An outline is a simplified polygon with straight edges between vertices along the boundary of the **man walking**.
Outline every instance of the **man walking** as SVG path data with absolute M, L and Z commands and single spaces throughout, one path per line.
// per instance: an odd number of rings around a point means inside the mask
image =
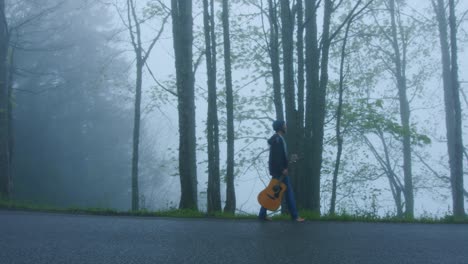
M 276 133 L 267 141 L 270 147 L 269 158 L 269 171 L 270 175 L 274 178 L 280 179 L 281 176 L 284 175 L 283 182 L 287 188 L 285 192 L 286 200 L 292 220 L 299 222 L 303 222 L 305 219 L 298 216 L 294 194 L 290 181 L 288 174 L 288 165 L 289 161 L 288 158 L 286 140 L 285 142 L 284 136 L 287 130 L 286 122 L 279 120 L 273 122 L 273 129 Z M 272 219 L 266 216 L 267 209 L 262 206 L 259 213 L 259 219 L 269 221 Z

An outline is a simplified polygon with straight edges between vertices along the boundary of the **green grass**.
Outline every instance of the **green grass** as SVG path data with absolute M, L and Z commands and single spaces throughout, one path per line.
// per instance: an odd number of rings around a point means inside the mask
M 0 209 L 15 210 L 46 212 L 60 213 L 81 214 L 115 216 L 128 216 L 151 217 L 164 217 L 187 218 L 212 218 L 235 219 L 255 219 L 256 215 L 242 214 L 231 214 L 219 212 L 209 214 L 195 210 L 187 209 L 173 209 L 162 211 L 151 211 L 143 209 L 136 211 L 118 211 L 113 209 L 103 208 L 79 208 L 75 207 L 65 208 L 60 208 L 47 205 L 44 205 L 27 202 L 9 200 L 0 198 Z
M 41 205 L 32 203 L 0 199 L 0 209 L 34 211 L 59 213 L 80 214 L 111 216 L 127 216 L 150 217 L 163 217 L 186 218 L 204 218 L 227 219 L 243 220 L 244 219 L 257 219 L 256 215 L 244 213 L 238 214 L 233 214 L 217 212 L 210 214 L 194 210 L 187 210 L 173 209 L 162 211 L 151 211 L 147 210 L 131 211 L 120 211 L 104 208 L 59 208 L 46 205 Z M 301 210 L 299 214 L 308 221 L 325 221 L 348 222 L 361 222 L 384 223 L 414 223 L 437 224 L 468 224 L 468 217 L 463 219 L 457 219 L 450 215 L 438 218 L 427 216 L 415 219 L 400 218 L 393 216 L 380 217 L 373 214 L 350 214 L 345 212 L 335 215 L 323 215 L 321 216 L 314 212 Z M 273 215 L 273 220 L 278 221 L 290 221 L 289 215 L 278 215 Z

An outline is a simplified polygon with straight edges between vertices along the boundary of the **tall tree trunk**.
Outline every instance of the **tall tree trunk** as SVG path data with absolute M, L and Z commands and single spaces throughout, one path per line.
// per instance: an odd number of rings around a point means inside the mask
M 465 217 L 464 209 L 463 186 L 463 147 L 461 133 L 461 112 L 459 95 L 459 91 L 457 57 L 456 30 L 456 23 L 454 11 L 454 4 L 452 0 L 449 0 L 450 18 L 450 38 L 451 46 L 449 46 L 449 38 L 447 28 L 447 18 L 445 8 L 445 4 L 443 0 L 437 0 L 437 3 L 432 1 L 437 18 L 439 27 L 442 60 L 444 95 L 446 119 L 447 136 L 447 140 L 449 159 L 452 191 L 453 211 L 455 217 Z
M 8 70 L 7 74 L 8 92 L 9 99 L 8 110 L 8 114 L 9 140 L 9 145 L 10 179 L 10 192 L 12 191 L 13 185 L 12 181 L 13 175 L 13 167 L 14 145 L 14 136 L 13 129 L 14 131 L 13 122 L 13 106 L 14 102 L 13 87 L 13 82 L 14 66 L 15 68 L 14 62 L 14 58 L 15 48 L 10 47 L 8 52 L 7 61 Z
M 304 102 L 305 76 L 304 47 L 304 9 L 302 0 L 297 0 L 296 6 L 297 14 L 297 109 L 298 107 L 296 118 L 297 133 L 298 140 L 303 139 L 304 135 L 304 115 L 305 107 Z M 303 164 L 303 155 L 302 150 L 300 146 L 297 147 L 297 153 L 300 157 L 297 163 L 296 168 L 295 178 L 292 182 L 296 197 L 298 197 L 297 202 L 297 207 L 303 207 L 302 203 L 303 199 L 299 198 L 303 196 L 301 186 L 304 186 L 304 179 L 306 176 L 301 169 L 304 165 Z
M 168 18 L 168 14 L 163 20 L 163 22 L 158 34 L 151 42 L 146 51 L 143 47 L 142 39 L 141 22 L 137 16 L 136 7 L 134 0 L 127 0 L 127 24 L 132 45 L 134 49 L 136 60 L 136 74 L 135 95 L 134 118 L 133 140 L 132 163 L 132 210 L 139 210 L 139 182 L 138 178 L 139 154 L 140 132 L 141 100 L 143 77 L 143 68 L 154 46 L 160 37 Z
M 298 142 L 296 133 L 297 129 L 296 122 L 296 98 L 294 78 L 294 59 L 293 61 L 294 47 L 293 33 L 294 27 L 294 18 L 290 8 L 290 4 L 289 0 L 281 0 L 282 41 L 283 49 L 283 63 L 284 89 L 285 99 L 286 119 L 288 126 L 288 132 L 287 137 L 288 149 L 290 153 L 297 153 L 297 142 Z
M 136 58 L 136 76 L 135 93 L 134 116 L 133 141 L 132 148 L 132 210 L 134 211 L 139 210 L 139 185 L 138 176 L 139 154 L 140 128 L 141 103 L 142 81 L 142 70 L 144 65 L 144 61 L 142 48 L 140 22 L 137 17 L 135 7 L 133 0 L 127 0 L 127 16 L 129 28 L 128 28 L 131 38 Z M 136 32 L 133 31 L 133 25 L 132 21 L 135 23 Z
M 340 166 L 343 144 L 343 139 L 341 131 L 341 123 L 343 103 L 344 85 L 344 67 L 346 55 L 346 48 L 349 32 L 350 27 L 353 21 L 350 19 L 347 25 L 343 42 L 341 53 L 340 69 L 339 92 L 339 96 L 338 105 L 336 113 L 336 129 L 335 127 L 337 142 L 337 152 L 332 182 L 332 191 L 329 214 L 331 215 L 335 214 L 336 203 L 338 175 Z
M 298 131 L 297 123 L 296 98 L 294 78 L 294 61 L 293 57 L 294 53 L 294 42 L 293 38 L 294 28 L 294 17 L 290 7 L 290 0 L 280 0 L 281 5 L 280 7 L 280 11 L 282 26 L 281 28 L 282 34 L 281 33 L 283 52 L 283 71 L 286 119 L 288 130 L 286 138 L 289 154 L 297 154 L 298 144 L 299 143 L 297 131 Z M 289 174 L 290 178 L 294 185 L 297 174 L 295 168 L 297 164 L 291 163 L 290 165 Z M 284 213 L 286 213 L 287 203 L 284 201 L 282 208 Z
M 236 199 L 234 181 L 234 114 L 233 91 L 232 82 L 231 59 L 230 31 L 229 22 L 229 9 L 228 0 L 223 0 L 223 10 L 222 14 L 224 45 L 224 63 L 225 69 L 226 91 L 226 100 L 227 122 L 227 159 L 226 182 L 226 203 L 224 209 L 225 212 L 230 213 L 234 213 L 236 208 Z
M 405 216 L 408 218 L 414 218 L 414 200 L 412 176 L 411 140 L 410 121 L 410 109 L 407 95 L 406 72 L 406 50 L 407 44 L 405 39 L 402 39 L 402 53 L 400 50 L 400 46 L 398 38 L 395 8 L 395 0 L 390 0 L 389 6 L 390 6 L 391 25 L 392 33 L 392 46 L 394 53 L 395 75 L 397 81 L 400 110 L 400 116 L 403 129 L 403 149 L 404 163 L 403 161 L 404 178 Z M 402 31 L 400 35 L 404 36 L 405 35 Z
M 7 22 L 5 14 L 5 0 L 0 0 L 0 196 L 9 197 L 10 193 L 11 176 L 10 155 L 10 134 L 9 109 L 10 99 L 8 79 L 8 69 L 9 71 L 8 63 L 9 35 Z
M 218 127 L 216 83 L 216 44 L 214 30 L 214 5 L 213 0 L 210 0 L 210 8 L 207 0 L 203 0 L 204 16 L 204 27 L 206 51 L 206 55 L 208 95 L 208 107 L 207 130 L 208 152 L 208 178 L 207 201 L 207 209 L 209 213 L 221 211 L 220 181 L 219 162 L 219 136 Z
M 321 48 L 321 55 L 319 51 L 317 40 L 316 10 L 315 1 L 306 2 L 306 10 L 308 17 L 306 17 L 306 50 L 311 49 L 305 53 L 310 55 L 306 59 L 306 66 L 312 64 L 307 70 L 307 91 L 306 130 L 305 135 L 307 157 L 305 169 L 309 176 L 306 187 L 308 189 L 307 198 L 305 202 L 305 207 L 317 213 L 320 213 L 320 178 L 322 161 L 324 130 L 324 125 L 326 106 L 325 100 L 328 81 L 328 64 L 330 44 L 330 25 L 331 15 L 333 11 L 333 1 L 329 0 L 325 0 Z M 313 36 L 307 37 L 308 33 Z M 318 66 L 319 60 L 321 60 Z
M 304 93 L 305 81 L 304 76 L 305 72 L 304 55 L 304 15 L 303 0 L 297 0 L 296 6 L 297 14 L 297 61 L 298 65 L 297 72 L 298 87 L 297 96 L 298 111 L 297 115 L 297 119 L 298 135 L 302 138 L 304 131 Z
M 294 62 L 293 58 L 294 50 L 293 32 L 294 28 L 294 18 L 290 8 L 290 4 L 289 0 L 281 0 L 281 14 L 282 28 L 281 26 L 282 34 L 281 33 L 283 49 L 283 71 L 286 119 L 288 126 L 288 132 L 286 136 L 289 153 L 297 153 L 297 142 L 298 142 L 296 133 L 297 129 L 296 124 L 296 97 L 294 79 Z
M 303 142 L 304 144 L 304 150 L 301 152 L 304 153 L 304 165 L 302 174 L 308 176 L 304 178 L 304 184 L 298 192 L 302 195 L 297 196 L 298 204 L 302 204 L 305 209 L 318 209 L 313 206 L 316 193 L 317 190 L 314 184 L 316 180 L 312 178 L 318 175 L 313 174 L 314 148 L 315 145 L 313 139 L 317 136 L 313 129 L 313 124 L 316 119 L 314 115 L 316 112 L 316 102 L 317 96 L 315 91 L 319 89 L 319 62 L 320 56 L 319 47 L 317 39 L 318 34 L 317 29 L 317 11 L 316 0 L 311 1 L 305 1 L 305 22 L 306 37 L 305 41 L 306 57 L 305 61 L 306 71 L 306 96 L 305 129 Z
M 139 152 L 140 130 L 141 101 L 142 83 L 142 69 L 143 65 L 141 59 L 141 50 L 137 51 L 136 80 L 135 100 L 134 111 L 134 117 L 133 140 L 132 165 L 132 210 L 139 210 L 139 193 L 138 174 Z
M 276 1 L 268 0 L 269 10 L 270 35 L 269 54 L 271 63 L 273 82 L 273 92 L 274 102 L 276 113 L 276 120 L 284 120 L 284 112 L 282 99 L 281 86 L 281 80 L 280 75 L 281 75 L 279 55 L 279 29 L 278 22 L 277 5 Z
M 184 209 L 198 209 L 197 200 L 196 148 L 195 117 L 195 106 L 194 77 L 192 59 L 193 53 L 192 49 L 193 35 L 192 0 L 171 0 L 171 12 L 173 24 L 173 41 L 174 45 L 177 86 L 179 123 L 179 168 L 181 187 L 181 198 L 179 208 Z
M 453 174 L 454 196 L 454 215 L 457 217 L 465 217 L 464 196 L 463 154 L 464 150 L 462 134 L 462 118 L 460 98 L 460 85 L 458 75 L 458 59 L 457 36 L 457 22 L 455 12 L 455 4 L 454 0 L 449 0 L 449 23 L 450 33 L 451 55 L 451 68 L 452 88 L 454 96 L 453 98 L 455 121 L 455 128 L 454 135 L 455 139 L 454 146 L 454 159 L 453 163 L 454 170 Z

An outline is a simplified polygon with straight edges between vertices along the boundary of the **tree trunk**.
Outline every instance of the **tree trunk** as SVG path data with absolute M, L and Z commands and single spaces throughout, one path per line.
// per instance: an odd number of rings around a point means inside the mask
M 450 34 L 451 48 L 448 42 L 447 20 L 445 10 L 445 4 L 443 0 L 437 0 L 438 3 L 432 2 L 438 20 L 442 59 L 444 95 L 446 119 L 447 136 L 447 140 L 450 169 L 453 206 L 453 212 L 455 217 L 465 217 L 464 209 L 463 186 L 463 147 L 461 135 L 461 112 L 459 94 L 458 72 L 457 60 L 456 27 L 454 10 L 454 3 L 449 0 L 450 18 L 449 22 L 451 35 Z
M 11 174 L 10 153 L 10 134 L 9 109 L 10 99 L 8 79 L 8 69 L 9 69 L 7 61 L 8 56 L 9 38 L 8 27 L 5 12 L 5 0 L 0 0 L 0 199 L 2 196 L 8 198 L 10 195 Z
M 333 11 L 333 1 L 329 0 L 325 0 L 322 40 L 321 56 L 318 48 L 317 37 L 316 10 L 315 1 L 306 1 L 307 22 L 306 27 L 306 50 L 306 57 L 306 66 L 309 65 L 307 69 L 307 101 L 305 139 L 307 156 L 305 170 L 308 174 L 306 188 L 308 189 L 305 207 L 317 213 L 320 213 L 320 178 L 322 161 L 324 130 L 324 125 L 326 106 L 326 89 L 328 82 L 328 64 L 330 44 L 330 25 L 331 15 Z M 321 64 L 318 63 L 321 58 Z
M 297 146 L 298 142 L 296 133 L 297 129 L 296 122 L 296 102 L 295 104 L 296 97 L 294 79 L 294 65 L 293 54 L 294 50 L 293 48 L 294 40 L 293 42 L 294 19 L 290 8 L 290 4 L 289 0 L 281 0 L 282 41 L 283 49 L 283 71 L 286 119 L 288 126 L 288 132 L 286 136 L 288 151 L 291 153 L 297 153 Z
M 281 85 L 281 79 L 280 77 L 281 73 L 279 61 L 279 38 L 278 19 L 276 1 L 268 0 L 269 8 L 270 37 L 269 50 L 269 54 L 271 62 L 272 73 L 273 81 L 273 90 L 274 102 L 276 113 L 276 120 L 284 120 L 284 113 L 282 100 Z
M 389 180 L 397 211 L 397 216 L 402 218 L 403 214 L 403 206 L 401 194 L 404 189 L 404 186 L 402 186 L 401 182 L 395 173 L 392 167 L 390 160 L 390 156 L 383 132 L 379 130 L 377 134 L 381 141 L 384 149 L 385 160 L 383 166 Z
M 133 140 L 132 167 L 132 210 L 134 211 L 139 210 L 139 193 L 138 174 L 139 152 L 140 130 L 141 101 L 142 83 L 142 70 L 143 66 L 141 58 L 141 49 L 137 52 L 136 75 L 136 87 L 135 94 L 134 117 Z
M 297 14 L 297 107 L 296 122 L 298 142 L 304 137 L 304 115 L 305 111 L 304 98 L 305 81 L 304 42 L 304 15 L 303 0 L 297 0 L 296 6 Z M 296 151 L 300 158 L 297 162 L 296 167 L 295 179 L 292 182 L 296 197 L 298 197 L 297 202 L 297 207 L 303 207 L 302 203 L 303 199 L 299 198 L 303 196 L 301 186 L 304 186 L 304 179 L 306 176 L 301 169 L 304 166 L 303 161 L 303 155 L 301 147 L 299 145 Z
M 455 5 L 454 0 L 449 0 L 449 24 L 450 32 L 451 54 L 451 68 L 452 88 L 454 97 L 453 98 L 455 121 L 455 128 L 454 135 L 455 139 L 454 146 L 453 176 L 454 194 L 454 215 L 457 217 L 465 217 L 464 199 L 463 194 L 464 196 L 463 154 L 464 150 L 462 134 L 462 118 L 460 98 L 460 85 L 458 75 L 458 59 L 457 36 L 457 22 L 455 12 Z
M 286 136 L 286 140 L 289 154 L 297 154 L 298 144 L 299 143 L 297 131 L 298 131 L 296 119 L 296 98 L 294 78 L 294 59 L 293 61 L 294 47 L 293 33 L 294 27 L 294 17 L 291 11 L 289 0 L 281 0 L 280 12 L 282 24 L 281 28 L 282 32 L 281 37 L 282 37 L 283 57 L 283 69 L 284 89 L 285 101 L 286 119 L 288 130 Z M 296 164 L 292 163 L 290 164 L 289 175 L 294 186 L 297 174 L 295 169 Z M 282 207 L 283 213 L 287 213 L 287 203 L 284 202 Z
M 397 28 L 395 10 L 395 0 L 390 0 L 391 30 L 392 28 L 392 46 L 394 53 L 395 75 L 397 81 L 400 110 L 400 116 L 403 129 L 403 149 L 404 163 L 403 161 L 404 179 L 405 215 L 408 218 L 414 218 L 414 200 L 412 176 L 411 140 L 410 123 L 410 109 L 407 95 L 406 72 L 406 50 L 407 44 L 404 38 L 402 41 L 403 55 L 400 51 L 400 47 L 397 35 Z M 405 35 L 402 31 L 400 35 Z
M 143 76 L 143 69 L 150 54 L 152 49 L 159 38 L 164 29 L 168 16 L 164 18 L 161 28 L 157 36 L 152 41 L 146 50 L 143 48 L 141 26 L 141 22 L 138 18 L 136 10 L 136 6 L 134 0 L 127 0 L 127 27 L 131 40 L 132 45 L 134 49 L 136 60 L 136 75 L 135 96 L 134 119 L 133 140 L 132 163 L 132 210 L 139 210 L 139 182 L 138 178 L 139 154 L 140 128 L 141 103 Z M 135 32 L 133 27 L 137 30 Z
M 13 106 L 14 102 L 13 87 L 14 60 L 15 48 L 10 47 L 8 51 L 7 62 L 8 70 L 7 74 L 8 94 L 9 99 L 8 108 L 8 116 L 9 138 L 9 152 L 10 174 L 10 182 L 9 184 L 10 188 L 10 192 L 12 192 L 13 184 L 12 180 L 13 176 L 13 167 L 14 145 L 14 137 L 13 128 L 14 130 L 13 123 Z
M 393 198 L 395 203 L 398 217 L 403 217 L 403 206 L 401 196 L 401 194 L 403 187 L 400 181 L 396 175 L 392 167 L 388 150 L 387 144 L 385 140 L 384 133 L 378 128 L 374 133 L 380 140 L 382 144 L 384 150 L 383 157 L 379 154 L 372 143 L 367 137 L 363 135 L 363 140 L 364 138 L 366 144 L 374 155 L 388 179 Z
M 350 27 L 352 23 L 352 20 L 349 20 L 346 29 L 341 52 L 340 70 L 339 91 L 339 96 L 338 105 L 336 113 L 336 129 L 335 127 L 337 142 L 337 152 L 332 182 L 332 192 L 330 206 L 329 215 L 334 215 L 335 214 L 337 190 L 337 184 L 341 158 L 343 145 L 343 138 L 341 132 L 341 121 L 343 104 L 344 84 L 344 64 L 346 56 L 346 48 L 349 32 Z
M 316 114 L 316 101 L 317 96 L 315 91 L 319 89 L 319 62 L 320 56 L 317 38 L 318 34 L 317 29 L 317 13 L 316 0 L 311 1 L 305 1 L 305 22 L 306 37 L 305 41 L 306 57 L 305 61 L 306 71 L 306 96 L 305 129 L 303 142 L 304 144 L 304 150 L 301 152 L 304 153 L 304 165 L 302 174 L 308 176 L 304 178 L 304 184 L 298 191 L 300 195 L 297 197 L 298 203 L 302 205 L 305 209 L 314 209 L 318 212 L 320 211 L 314 206 L 314 201 L 317 197 L 317 189 L 314 185 L 316 180 L 311 177 L 317 177 L 317 175 L 313 173 L 314 163 L 314 155 L 313 155 L 315 143 L 313 140 L 317 135 L 313 130 L 314 121 L 316 120 L 314 114 Z
M 298 82 L 297 101 L 298 107 L 297 120 L 298 134 L 301 139 L 304 132 L 304 90 L 305 81 L 304 76 L 305 71 L 304 56 L 304 19 L 303 0 L 297 0 L 296 6 L 297 14 L 297 58 L 298 68 L 297 73 L 298 77 L 297 78 Z
M 203 0 L 204 16 L 204 27 L 206 51 L 206 55 L 208 95 L 208 107 L 207 130 L 208 152 L 208 178 L 207 201 L 207 211 L 210 213 L 221 211 L 220 182 L 219 161 L 219 137 L 218 126 L 216 84 L 216 44 L 214 32 L 214 5 L 213 0 L 210 1 L 211 13 L 209 10 L 208 0 Z
M 223 0 L 223 9 L 222 16 L 223 26 L 224 48 L 225 79 L 226 81 L 226 100 L 227 122 L 227 159 L 226 182 L 226 203 L 224 209 L 225 212 L 230 213 L 234 213 L 236 208 L 236 199 L 234 181 L 234 114 L 233 91 L 232 82 L 231 59 L 230 33 L 229 22 L 229 9 L 228 0 Z
M 139 154 L 140 128 L 141 104 L 142 83 L 143 79 L 142 75 L 144 64 L 143 51 L 141 39 L 141 34 L 140 23 L 137 17 L 135 7 L 133 0 L 127 0 L 127 15 L 129 28 L 128 28 L 132 42 L 136 58 L 136 75 L 135 94 L 134 117 L 133 139 L 132 150 L 132 210 L 134 211 L 139 210 L 139 185 L 138 176 Z M 133 30 L 132 21 L 134 22 L 136 30 L 135 34 Z
M 175 55 L 176 76 L 178 100 L 179 128 L 179 168 L 181 187 L 181 198 L 179 208 L 184 209 L 198 209 L 197 200 L 196 148 L 195 117 L 195 108 L 194 77 L 192 61 L 193 51 L 192 52 L 193 35 L 192 0 L 171 0 L 171 12 L 173 23 L 173 39 Z

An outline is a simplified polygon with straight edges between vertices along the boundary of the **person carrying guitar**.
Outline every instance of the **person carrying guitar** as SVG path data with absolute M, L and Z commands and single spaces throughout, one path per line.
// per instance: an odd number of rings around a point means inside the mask
M 288 174 L 288 163 L 289 163 L 287 151 L 287 145 L 284 136 L 286 134 L 287 128 L 286 123 L 281 120 L 277 120 L 273 122 L 273 129 L 276 133 L 267 141 L 270 147 L 269 158 L 269 171 L 270 175 L 274 178 L 280 179 L 281 176 L 284 175 L 283 182 L 287 187 L 285 192 L 286 200 L 292 220 L 299 222 L 303 222 L 304 218 L 299 217 L 296 206 L 294 195 Z M 271 221 L 271 218 L 267 217 L 267 209 L 262 206 L 259 213 L 259 219 L 262 220 Z

